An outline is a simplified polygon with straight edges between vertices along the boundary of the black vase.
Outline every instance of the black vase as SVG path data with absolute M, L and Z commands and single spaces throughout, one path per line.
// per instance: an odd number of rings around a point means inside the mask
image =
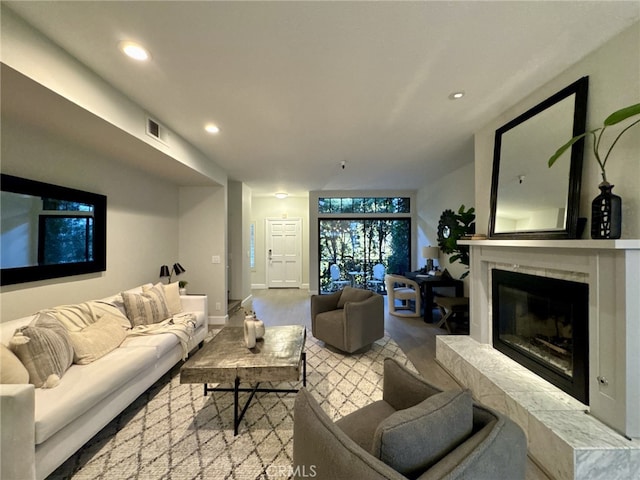
M 592 202 L 591 231 L 591 237 L 594 239 L 617 239 L 621 237 L 621 197 L 611 193 L 614 186 L 605 181 L 598 185 L 601 192 Z

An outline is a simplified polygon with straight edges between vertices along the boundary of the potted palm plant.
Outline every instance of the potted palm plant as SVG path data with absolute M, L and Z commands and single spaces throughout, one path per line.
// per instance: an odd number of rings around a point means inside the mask
M 611 192 L 613 187 L 608 181 L 606 174 L 606 165 L 615 146 L 623 134 L 636 125 L 640 124 L 640 119 L 633 121 L 619 132 L 606 150 L 602 142 L 606 129 L 640 114 L 640 102 L 618 110 L 609 115 L 603 122 L 603 126 L 590 130 L 571 139 L 557 150 L 548 160 L 549 168 L 575 143 L 586 136 L 591 135 L 593 141 L 592 148 L 602 176 L 602 181 L 598 186 L 601 192 L 592 202 L 591 234 L 592 238 L 608 238 L 615 239 L 621 237 L 621 198 Z

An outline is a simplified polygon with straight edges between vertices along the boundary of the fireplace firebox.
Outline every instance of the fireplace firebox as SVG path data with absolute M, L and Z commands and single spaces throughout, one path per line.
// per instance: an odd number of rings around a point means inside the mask
M 582 402 L 588 404 L 588 284 L 497 269 L 492 269 L 493 347 L 500 351 Z

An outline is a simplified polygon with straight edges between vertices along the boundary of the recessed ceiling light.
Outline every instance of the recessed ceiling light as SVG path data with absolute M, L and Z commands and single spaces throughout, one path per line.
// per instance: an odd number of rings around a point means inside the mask
M 135 42 L 128 41 L 120 42 L 119 47 L 127 56 L 138 61 L 145 61 L 149 59 L 150 55 L 148 51 L 143 47 Z
M 450 94 L 448 98 L 452 100 L 454 100 L 461 99 L 463 96 L 464 98 L 465 92 L 463 91 L 457 91 L 459 92 L 454 92 Z
M 277 192 L 279 193 L 275 193 L 275 197 L 279 199 L 283 199 L 288 197 L 288 193 L 284 192 Z
M 206 124 L 204 128 L 208 133 L 215 134 L 219 133 L 220 130 L 219 127 L 214 124 Z

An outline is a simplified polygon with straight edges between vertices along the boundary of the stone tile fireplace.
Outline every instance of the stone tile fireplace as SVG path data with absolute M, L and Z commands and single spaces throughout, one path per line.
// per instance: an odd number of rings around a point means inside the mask
M 446 368 L 482 402 L 507 414 L 522 426 L 528 437 L 530 457 L 554 479 L 640 479 L 640 240 L 482 240 L 467 242 L 471 247 L 471 310 L 470 337 L 439 336 L 437 340 L 437 359 Z M 544 374 L 536 373 L 495 348 L 494 339 L 502 335 L 509 340 L 530 345 L 516 347 L 521 351 L 542 345 L 555 353 L 547 353 L 555 371 L 566 369 L 568 357 L 574 377 L 576 356 L 585 358 L 583 396 L 567 393 L 565 386 L 546 380 Z M 541 300 L 541 292 L 534 289 L 530 297 L 509 289 L 508 282 L 519 275 L 548 280 L 553 289 L 562 292 L 572 284 L 578 289 L 552 299 Z M 577 311 L 570 328 L 566 317 L 573 306 L 549 304 L 578 294 L 580 290 L 587 292 L 586 311 Z M 507 305 L 494 315 L 494 272 L 505 272 L 506 285 Z M 576 334 L 576 325 L 587 338 L 583 353 L 561 343 Z M 517 319 L 525 314 L 536 317 L 542 331 L 532 332 Z M 495 332 L 494 316 L 506 313 L 512 332 L 506 334 L 507 328 Z M 520 305 L 509 304 L 514 297 L 520 301 Z M 551 322 L 540 317 L 556 318 Z M 540 359 L 528 359 L 535 364 Z M 558 311 L 549 315 L 556 306 Z

